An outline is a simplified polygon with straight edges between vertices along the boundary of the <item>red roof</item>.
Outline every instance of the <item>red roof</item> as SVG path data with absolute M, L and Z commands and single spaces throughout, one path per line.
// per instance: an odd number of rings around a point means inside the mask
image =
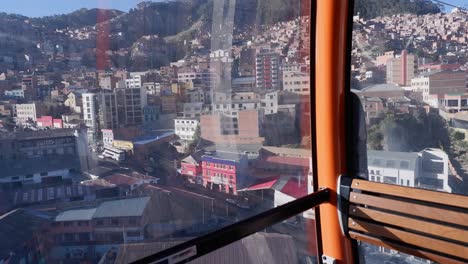
M 307 195 L 308 188 L 307 187 L 307 181 L 302 180 L 299 185 L 298 179 L 293 177 L 289 178 L 285 184 L 284 183 L 285 179 L 281 179 L 280 177 L 271 177 L 256 182 L 255 184 L 247 188 L 247 190 L 271 189 L 275 189 L 275 190 L 283 193 L 295 198 L 299 198 Z
M 276 177 L 272 178 L 264 179 L 260 181 L 259 181 L 255 184 L 247 188 L 249 190 L 267 189 L 268 189 L 272 188 L 275 183 L 277 182 L 278 178 L 279 177 Z
M 307 195 L 307 182 L 305 181 L 301 181 L 299 185 L 297 178 L 291 178 L 284 186 L 281 190 L 278 190 L 281 192 L 295 198 L 299 198 L 304 196 Z

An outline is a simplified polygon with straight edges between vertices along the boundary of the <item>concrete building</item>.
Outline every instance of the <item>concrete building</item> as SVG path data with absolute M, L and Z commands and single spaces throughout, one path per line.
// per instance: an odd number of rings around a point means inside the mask
M 386 65 L 386 73 L 387 71 L 386 81 L 388 84 L 392 84 L 404 86 L 408 86 L 411 85 L 411 80 L 415 75 L 417 68 L 417 59 L 415 55 L 409 54 L 404 49 L 401 53 L 400 57 L 388 59 Z
M 0 133 L 0 168 L 2 168 L 0 175 L 0 184 L 10 186 L 20 186 L 24 184 L 31 184 L 45 182 L 54 182 L 69 178 L 81 168 L 85 169 L 87 160 L 79 159 L 88 152 L 86 138 L 83 138 L 85 131 L 80 129 L 54 129 L 47 130 L 7 133 Z
M 10 98 L 23 98 L 25 97 L 25 93 L 23 89 L 15 89 L 13 90 L 6 90 L 4 93 L 5 97 Z
M 255 90 L 256 84 L 256 78 L 254 77 L 244 77 L 240 78 L 236 78 L 232 79 L 232 91 L 235 92 L 250 92 Z
M 388 60 L 395 58 L 395 56 L 394 51 L 388 51 L 383 54 L 376 57 L 376 61 L 375 65 L 378 66 L 386 65 Z
M 108 90 L 112 90 L 116 88 L 117 83 L 119 79 L 111 75 L 110 75 L 108 76 L 107 76 L 99 78 L 99 87 L 102 89 Z
M 197 103 L 184 103 L 183 108 L 183 117 L 186 118 L 194 118 L 199 119 L 201 115 L 203 112 L 203 103 L 201 102 Z
M 307 95 L 310 94 L 310 77 L 308 73 L 300 72 L 289 71 L 285 71 L 284 73 L 283 71 L 283 90 L 295 93 Z
M 382 99 L 378 97 L 371 97 L 363 96 L 362 98 L 361 96 L 361 101 L 366 117 L 366 123 L 368 124 L 372 123 L 372 121 L 377 119 L 387 110 Z
M 135 126 L 143 124 L 143 109 L 147 104 L 147 94 L 145 90 L 141 87 L 137 88 L 119 88 L 115 90 L 117 103 L 117 108 L 119 112 L 119 123 L 123 126 Z
M 144 229 L 149 222 L 150 216 L 150 197 L 141 197 L 128 199 L 110 201 L 104 202 L 95 208 L 67 210 L 60 213 L 55 219 L 52 232 L 57 243 L 87 243 L 91 242 L 110 243 L 118 243 L 143 240 L 145 237 Z
M 16 104 L 15 106 L 16 122 L 20 124 L 25 124 L 29 121 L 36 121 L 38 116 L 42 116 L 43 112 L 44 114 L 44 109 L 42 105 L 38 103 L 31 103 L 29 104 Z
M 277 90 L 280 85 L 279 67 L 280 61 L 278 53 L 272 52 L 265 50 L 263 50 L 256 54 L 256 86 L 258 90 L 262 91 L 266 91 Z
M 64 103 L 64 105 L 69 107 L 73 112 L 77 113 L 81 113 L 82 109 L 82 94 L 78 92 L 70 92 L 69 94 L 68 92 L 67 98 Z
M 164 113 L 175 113 L 177 110 L 176 100 L 177 100 L 176 96 L 171 95 L 169 96 L 161 96 L 161 112 Z
M 405 95 L 405 91 L 404 89 L 393 84 L 374 84 L 376 85 L 371 85 L 364 88 L 360 90 L 354 90 L 352 91 L 362 98 L 362 96 L 371 97 L 377 97 L 387 99 L 387 98 L 396 97 L 404 97 Z
M 160 120 L 161 111 L 160 106 L 148 105 L 147 105 L 143 107 L 143 116 L 144 116 L 143 120 L 143 124 L 147 124 L 156 122 Z
M 119 127 L 119 116 L 116 98 L 115 94 L 111 92 L 101 92 L 97 93 L 86 93 L 82 95 L 83 103 L 83 118 L 88 129 L 88 137 L 90 141 L 97 141 L 100 137 L 101 129 L 110 129 L 114 128 Z
M 197 130 L 199 126 L 199 122 L 197 119 L 183 118 L 174 119 L 175 134 L 181 139 L 183 140 L 192 141 L 196 139 L 196 136 Z
M 438 107 L 446 112 L 452 113 L 456 113 L 462 111 L 468 111 L 468 93 L 463 93 L 459 94 L 446 94 L 439 96 L 437 96 L 438 102 Z
M 152 95 L 160 95 L 161 91 L 161 83 L 157 82 L 146 82 L 142 84 L 143 88 L 146 92 L 147 94 Z
M 127 88 L 141 88 L 143 84 L 145 81 L 145 77 L 141 75 L 133 75 L 132 77 L 125 80 L 126 89 Z
M 423 101 L 433 107 L 439 107 L 438 103 L 440 98 L 444 95 L 449 94 L 462 94 L 467 92 L 467 76 L 466 72 L 462 71 L 454 71 L 445 70 L 441 71 L 434 71 L 428 72 L 416 77 L 411 80 L 411 87 L 414 92 L 422 92 L 423 97 Z
M 446 153 L 439 149 L 425 149 L 419 152 L 401 152 L 379 151 L 368 151 L 368 166 L 369 180 L 383 183 L 394 184 L 411 187 L 428 189 L 437 191 L 452 192 L 452 190 L 448 183 L 449 170 L 448 165 L 448 157 Z
M 255 110 L 241 110 L 234 116 L 225 115 L 221 113 L 216 113 L 208 115 L 202 115 L 200 119 L 201 137 L 206 140 L 219 144 L 225 143 L 240 144 L 260 144 L 264 142 L 264 138 L 262 136 L 261 138 L 262 130 L 263 111 Z

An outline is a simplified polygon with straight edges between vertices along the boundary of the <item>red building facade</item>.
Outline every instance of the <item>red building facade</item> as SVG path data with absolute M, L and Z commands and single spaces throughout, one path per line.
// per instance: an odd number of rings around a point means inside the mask
M 247 175 L 245 175 L 247 164 L 247 158 L 243 155 L 235 153 L 223 153 L 219 152 L 215 154 L 202 156 L 202 165 L 203 185 L 207 188 L 233 194 L 237 194 L 237 190 L 240 184 Z

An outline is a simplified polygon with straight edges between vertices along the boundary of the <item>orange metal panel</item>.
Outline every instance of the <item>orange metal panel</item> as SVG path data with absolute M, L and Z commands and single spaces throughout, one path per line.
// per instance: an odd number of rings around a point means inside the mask
M 348 1 L 342 0 L 317 0 L 316 47 L 316 100 L 315 104 L 316 114 L 317 158 L 317 164 L 318 186 L 328 188 L 333 191 L 330 203 L 320 206 L 320 219 L 322 236 L 323 254 L 335 258 L 338 263 L 353 263 L 350 240 L 341 235 L 337 213 L 336 200 L 337 179 L 339 175 L 345 173 L 345 135 L 344 131 L 345 103 L 345 73 L 346 51 L 347 39 Z

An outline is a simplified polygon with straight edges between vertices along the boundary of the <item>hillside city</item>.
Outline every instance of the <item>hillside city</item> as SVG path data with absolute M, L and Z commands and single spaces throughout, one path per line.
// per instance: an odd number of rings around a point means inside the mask
M 117 11 L 97 12 L 97 24 L 81 23 L 53 28 L 47 21 L 2 13 L 0 20 L 15 28 L 0 28 L 10 33 L 0 36 L 0 233 L 11 239 L 0 242 L 0 263 L 127 263 L 273 208 L 314 192 L 311 150 L 311 94 L 316 89 L 310 81 L 310 70 L 316 70 L 310 57 L 310 17 L 298 13 L 273 23 L 257 25 L 239 23 L 240 19 L 225 10 L 226 17 L 213 15 L 210 20 L 192 15 L 178 30 L 139 35 L 126 24 L 138 19 L 129 15 L 157 10 L 160 6 L 145 2 L 128 13 Z M 367 180 L 468 195 L 468 11 L 457 7 L 450 12 L 418 15 L 409 13 L 365 18 L 357 13 L 354 17 L 350 88 L 361 100 L 367 131 Z M 307 233 L 315 233 L 313 212 L 308 211 L 203 257 L 193 263 L 215 263 L 221 256 L 232 255 L 231 263 L 253 263 L 255 258 L 266 258 L 260 252 L 269 251 L 267 263 L 316 263 L 316 257 L 308 250 L 317 244 Z M 397 263 L 423 263 L 421 259 L 391 250 L 364 246 L 370 262 L 376 257 Z

